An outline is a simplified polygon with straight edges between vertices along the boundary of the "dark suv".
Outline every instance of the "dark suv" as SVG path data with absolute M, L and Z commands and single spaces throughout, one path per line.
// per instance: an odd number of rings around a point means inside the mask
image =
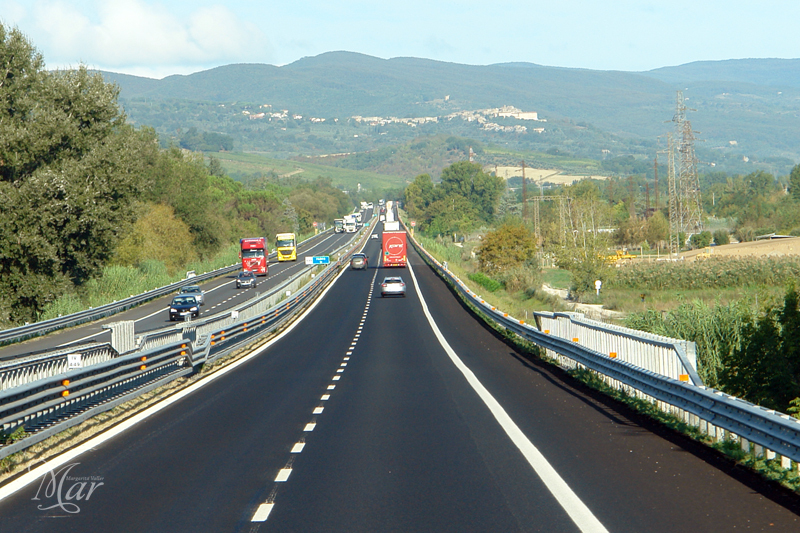
M 170 321 L 182 319 L 185 315 L 191 314 L 192 317 L 198 317 L 200 312 L 199 309 L 199 304 L 194 296 L 187 295 L 183 296 L 179 295 L 174 297 L 170 305 L 169 312 Z
M 257 283 L 255 274 L 250 271 L 243 271 L 238 274 L 236 281 L 236 288 L 242 288 L 244 287 L 249 288 L 255 288 Z

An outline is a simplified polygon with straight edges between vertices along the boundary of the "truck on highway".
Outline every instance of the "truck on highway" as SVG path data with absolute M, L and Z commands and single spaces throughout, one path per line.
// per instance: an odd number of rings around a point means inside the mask
M 344 219 L 344 227 L 346 233 L 355 233 L 357 230 L 356 218 L 352 215 L 347 215 Z
M 383 230 L 386 231 L 398 231 L 400 230 L 399 221 L 387 221 L 385 222 L 384 223 Z
M 382 257 L 383 267 L 406 267 L 407 257 L 407 236 L 405 231 L 384 231 L 382 234 Z
M 343 233 L 345 232 L 344 225 L 344 219 L 334 219 L 334 225 L 335 233 Z
M 296 238 L 294 233 L 280 233 L 276 235 L 276 250 L 278 261 L 297 261 L 297 253 Z
M 253 238 L 244 238 L 240 239 L 240 257 L 242 261 L 242 270 L 252 272 L 258 276 L 263 276 L 268 275 L 268 257 L 269 251 L 267 247 L 267 241 L 265 237 L 255 237 Z

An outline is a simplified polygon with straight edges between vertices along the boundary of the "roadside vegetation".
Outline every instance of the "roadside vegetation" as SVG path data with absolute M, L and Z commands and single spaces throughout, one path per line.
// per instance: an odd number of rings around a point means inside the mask
M 0 25 L 0 132 L 0 324 L 3 328 L 107 302 L 178 279 L 188 270 L 201 270 L 232 262 L 232 246 L 245 236 L 267 236 L 270 242 L 280 230 L 309 235 L 315 222 L 330 222 L 352 209 L 352 199 L 326 179 L 282 181 L 266 176 L 246 186 L 226 175 L 218 161 L 174 146 L 160 149 L 153 129 L 132 127 L 118 104 L 118 89 L 84 67 L 65 71 L 47 71 L 42 56 L 19 30 Z M 186 135 L 186 142 L 208 143 L 227 142 L 224 138 L 195 132 Z

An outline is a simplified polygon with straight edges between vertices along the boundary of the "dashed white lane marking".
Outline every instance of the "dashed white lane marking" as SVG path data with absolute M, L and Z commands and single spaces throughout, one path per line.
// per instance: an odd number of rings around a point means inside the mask
M 231 372 L 255 358 L 288 335 L 323 301 L 326 294 L 335 286 L 335 282 L 346 272 L 342 270 L 316 300 L 293 322 L 282 332 L 249 354 L 226 366 L 217 371 L 197 380 L 194 384 L 160 401 L 102 433 L 59 455 L 41 463 L 38 467 L 32 468 L 14 480 L 0 487 L 0 501 L 38 480 L 44 475 L 56 470 L 63 465 L 113 438 L 139 423 Z
M 274 481 L 277 482 L 286 482 L 288 479 L 292 471 L 292 469 L 288 468 L 284 468 L 279 471 L 279 472 Z
M 578 497 L 516 424 L 500 404 L 483 385 L 474 374 L 463 362 L 449 344 L 439 329 L 432 316 L 420 289 L 410 262 L 408 266 L 423 311 L 438 341 L 456 367 L 464 376 L 469 384 L 483 401 L 504 431 L 521 452 L 545 485 L 580 530 L 585 533 L 607 533 L 607 530 L 586 505 Z
M 274 503 L 262 503 L 258 508 L 251 520 L 253 522 L 262 522 L 266 521 L 274 506 Z
M 261 504 L 257 509 L 251 520 L 253 522 L 262 522 L 266 521 L 274 506 L 274 498 L 276 489 L 272 489 L 274 490 L 265 503 Z M 344 358 L 344 361 L 348 361 L 363 328 L 367 314 L 365 310 L 356 334 L 351 345 Z M 291 473 L 291 468 L 286 467 L 280 470 L 275 480 L 276 483 L 282 483 L 287 481 Z M 304 439 L 294 444 L 291 450 L 291 454 L 298 454 L 302 452 L 305 446 Z M 338 381 L 341 377 L 339 374 L 343 372 L 348 363 L 342 362 L 339 369 L 337 369 L 337 374 L 332 377 L 332 381 Z M 316 422 L 306 423 L 304 428 L 304 432 L 313 432 L 316 426 Z M 319 415 L 323 413 L 325 407 L 317 406 L 313 411 L 313 415 Z M 375 279 L 377 275 L 377 270 L 373 277 L 368 298 L 368 302 L 371 297 Z M 323 393 L 319 401 L 328 401 L 332 395 Z M 329 384 L 326 390 L 331 391 L 336 388 L 336 384 Z M 293 460 L 288 463 L 290 467 Z

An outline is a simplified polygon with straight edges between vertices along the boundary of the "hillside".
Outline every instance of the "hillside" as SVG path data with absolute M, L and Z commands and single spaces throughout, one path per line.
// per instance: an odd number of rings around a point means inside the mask
M 298 149 L 285 146 L 285 135 L 296 135 L 284 124 L 278 132 L 262 124 L 245 124 L 247 112 L 268 104 L 271 111 L 285 109 L 300 116 L 340 120 L 335 129 L 308 132 L 325 141 L 308 143 L 313 154 L 372 150 L 413 139 L 407 128 L 353 131 L 354 135 L 374 133 L 388 136 L 368 143 L 354 141 L 340 129 L 351 116 L 404 117 L 444 117 L 455 112 L 513 105 L 524 111 L 534 111 L 547 121 L 542 135 L 482 135 L 476 125 L 451 122 L 413 133 L 466 135 L 488 143 L 507 144 L 510 148 L 544 150 L 549 146 L 558 146 L 585 157 L 601 158 L 604 149 L 615 155 L 632 154 L 651 157 L 657 146 L 657 138 L 669 131 L 677 89 L 683 90 L 693 110 L 688 116 L 704 143 L 697 148 L 703 160 L 724 168 L 746 160 L 762 163 L 778 174 L 800 159 L 800 148 L 794 140 L 800 137 L 800 60 L 749 60 L 695 63 L 640 73 L 557 68 L 524 63 L 481 66 L 455 64 L 415 58 L 382 59 L 346 52 L 333 52 L 303 59 L 282 67 L 254 64 L 228 65 L 190 75 L 151 80 L 104 72 L 104 77 L 119 84 L 126 111 L 134 123 L 153 125 L 161 134 L 190 127 L 234 135 L 241 149 L 267 151 L 281 158 L 281 152 L 306 153 L 308 146 Z M 538 123 L 508 120 L 501 125 L 519 124 L 530 127 Z

